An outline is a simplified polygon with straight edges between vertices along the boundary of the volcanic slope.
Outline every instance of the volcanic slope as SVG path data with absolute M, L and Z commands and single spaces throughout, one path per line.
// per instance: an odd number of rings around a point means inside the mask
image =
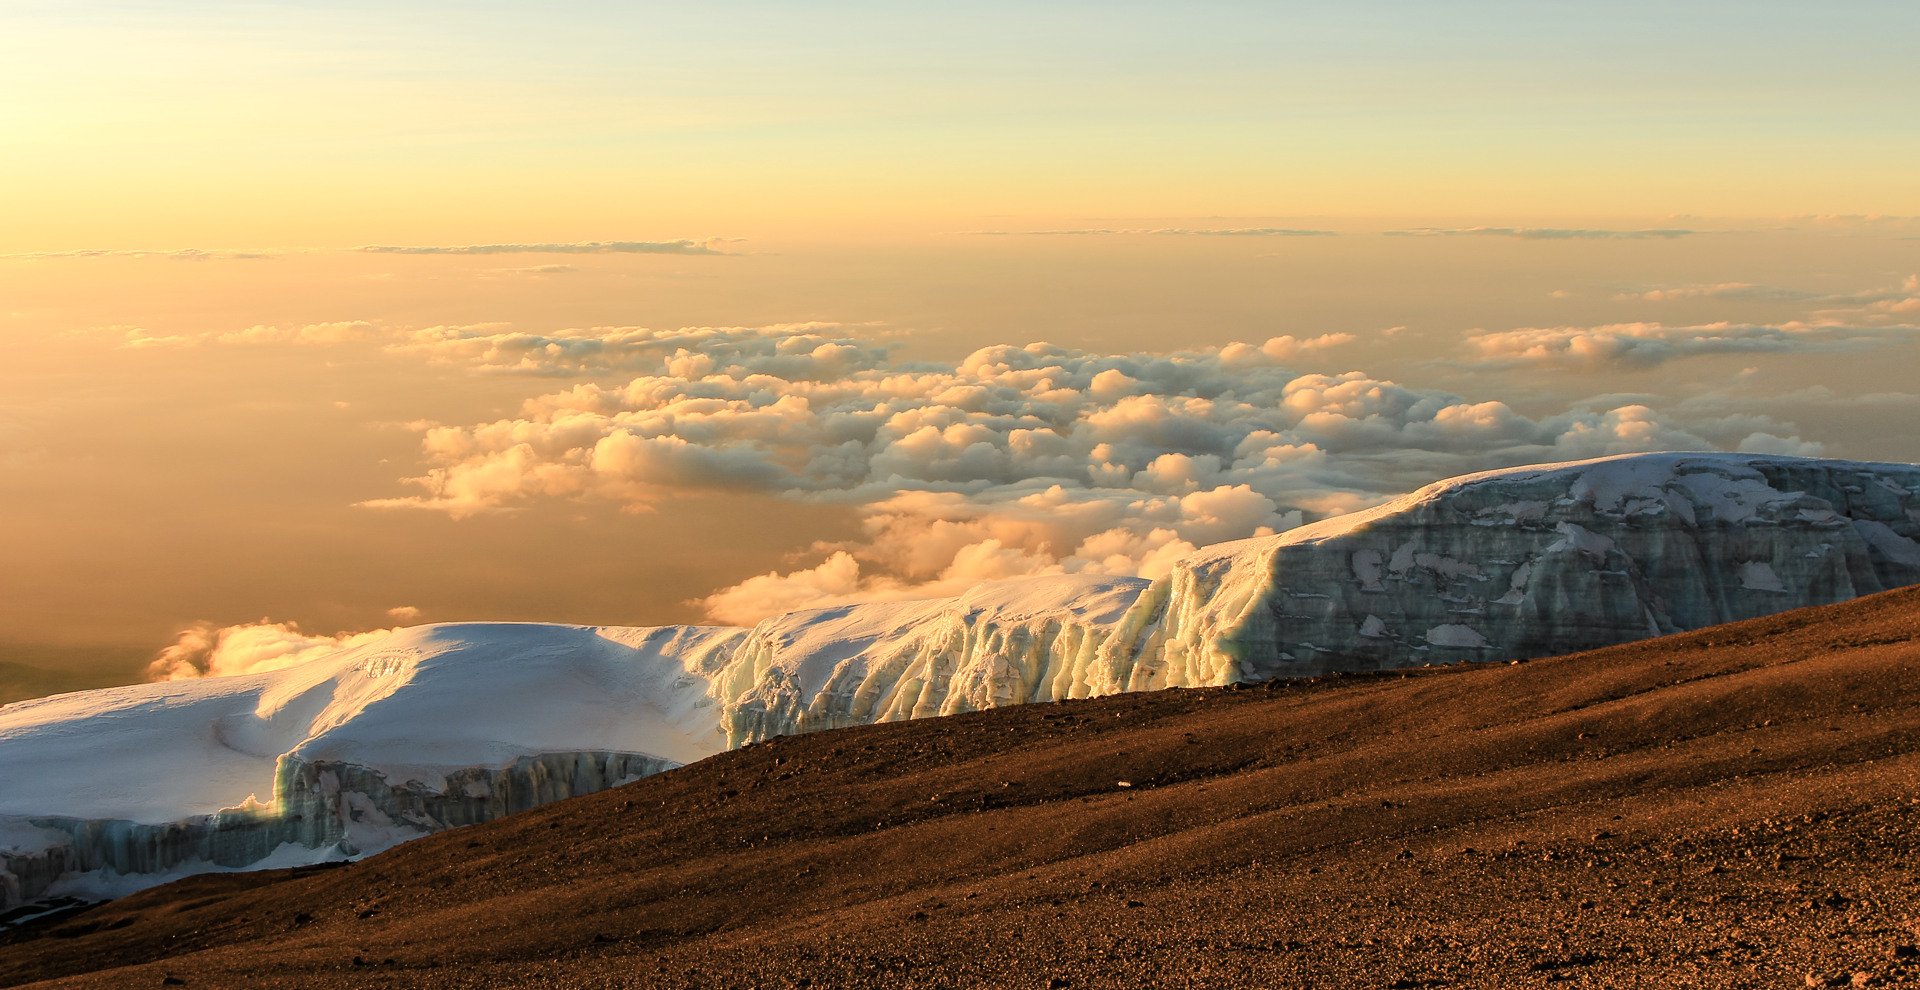
M 350 866 L 190 878 L 3 936 L 0 985 L 251 987 L 889 987 L 908 986 L 1128 987 L 1752 986 L 1920 981 L 1920 587 L 1564 658 L 1102 697 L 778 738 L 617 788 L 419 840 Z

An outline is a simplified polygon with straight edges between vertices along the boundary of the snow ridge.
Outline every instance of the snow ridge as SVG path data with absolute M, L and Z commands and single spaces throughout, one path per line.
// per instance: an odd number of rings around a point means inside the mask
M 119 889 L 191 870 L 276 865 L 364 854 L 404 839 L 605 787 L 777 735 L 1057 699 L 1422 664 L 1560 654 L 1920 583 L 1920 466 L 1733 454 L 1642 454 L 1452 478 L 1376 508 L 1194 553 L 1160 581 L 1063 575 L 988 583 L 955 598 L 842 606 L 773 616 L 752 629 L 475 623 L 408 628 L 296 667 L 264 674 L 106 689 L 18 703 L 0 712 L 0 904 L 63 888 Z

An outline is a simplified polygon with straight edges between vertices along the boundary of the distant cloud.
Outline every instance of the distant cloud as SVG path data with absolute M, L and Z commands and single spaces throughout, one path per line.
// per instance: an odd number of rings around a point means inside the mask
M 1674 301 L 1688 299 L 1730 299 L 1796 301 L 1822 298 L 1821 294 L 1785 288 L 1736 282 L 1670 286 L 1623 292 L 1616 295 L 1617 299 L 1651 301 Z
M 399 246 L 369 245 L 356 249 L 368 253 L 414 255 L 573 254 L 643 254 L 724 255 L 730 253 L 723 249 L 727 241 L 719 238 L 710 238 L 703 241 L 686 240 L 662 241 L 622 241 L 600 242 L 495 244 L 446 246 Z
M 1910 274 L 1898 283 L 1848 292 L 1820 292 L 1740 282 L 1676 285 L 1623 290 L 1614 297 L 1622 300 L 1667 301 L 1702 298 L 1789 301 L 1803 301 L 1837 307 L 1818 311 L 1812 315 L 1816 321 L 1837 323 L 1846 322 L 1845 314 L 1868 315 L 1920 311 L 1915 301 L 1920 295 L 1920 276 Z
M 180 334 L 158 334 L 143 328 L 110 327 L 102 329 L 122 334 L 122 347 L 134 349 L 180 348 L 208 345 L 281 345 L 322 346 L 377 339 L 387 333 L 379 325 L 365 321 L 336 321 L 301 325 L 257 325 L 233 331 Z
M 554 275 L 578 273 L 584 269 L 570 264 L 545 264 L 533 266 L 514 268 L 496 268 L 486 270 L 485 274 L 495 276 L 540 278 Z
M 694 369 L 704 360 L 725 360 L 735 353 L 724 338 L 742 328 L 693 328 L 665 332 L 635 326 L 564 330 L 544 333 L 513 330 L 500 324 L 430 327 L 396 334 L 386 346 L 390 352 L 421 357 L 434 363 L 457 364 L 480 371 L 563 377 L 656 368 L 671 358 L 675 368 Z M 870 346 L 831 342 L 806 353 L 795 351 L 765 356 L 758 367 L 769 374 L 784 375 L 856 370 L 879 353 Z M 795 340 L 821 329 L 840 329 L 839 324 L 777 324 L 752 332 L 792 334 Z M 674 360 L 683 351 L 689 356 Z M 720 348 L 710 355 L 706 348 Z
M 1807 456 L 1819 456 L 1825 452 L 1825 445 L 1816 441 L 1806 441 L 1797 436 L 1784 437 L 1764 432 L 1754 432 L 1741 441 L 1737 448 L 1739 452 L 1769 455 Z
M 391 630 L 336 634 L 331 636 L 305 634 L 292 622 L 277 622 L 264 618 L 260 622 L 221 627 L 203 620 L 178 633 L 174 643 L 162 650 L 148 666 L 148 680 L 165 681 L 256 673 L 286 668 L 318 658 L 345 647 L 355 646 L 386 636 Z
M 302 325 L 257 325 L 236 331 L 212 335 L 213 342 L 228 344 L 279 344 L 324 345 L 373 339 L 382 333 L 376 324 L 366 321 L 336 321 Z
M 1782 218 L 1790 223 L 1803 224 L 1819 227 L 1844 228 L 1878 228 L 1911 226 L 1920 223 L 1920 217 L 1889 214 L 1801 214 Z
M 1341 332 L 1323 334 L 1309 338 L 1300 338 L 1290 334 L 1273 337 L 1256 347 L 1262 357 L 1276 361 L 1289 361 L 1315 354 L 1322 351 L 1351 344 L 1359 338 L 1355 334 Z M 1219 351 L 1222 361 L 1230 365 L 1243 363 L 1254 350 L 1256 345 L 1234 343 L 1223 346 Z M 1382 332 L 1391 337 L 1399 328 L 1389 328 Z
M 966 233 L 977 236 L 1124 236 L 1141 235 L 1164 236 L 1275 237 L 1319 237 L 1338 236 L 1338 232 L 1326 230 L 1263 227 L 1259 228 L 1167 228 L 1091 229 L 1003 230 L 970 231 Z
M 1541 240 L 1627 239 L 1672 239 L 1693 235 L 1696 231 L 1684 229 L 1649 229 L 1627 230 L 1552 228 L 1470 227 L 1466 228 L 1415 228 L 1385 231 L 1386 236 L 1425 237 L 1485 236 Z
M 1817 352 L 1889 342 L 1902 336 L 1920 332 L 1920 327 L 1867 327 L 1797 324 L 1774 326 L 1721 323 L 1672 327 L 1656 323 L 1628 323 L 1585 327 L 1526 328 L 1469 336 L 1468 343 L 1487 363 L 1511 365 L 1524 364 L 1575 367 L 1651 367 L 1682 358 L 1714 354 L 1746 353 Z
M 713 618 L 740 623 L 779 610 L 865 598 L 935 594 L 994 577 L 1067 572 L 1157 576 L 1196 546 L 1283 530 L 1308 518 L 1364 507 L 1438 477 L 1493 467 L 1633 451 L 1733 446 L 1756 431 L 1745 422 L 1699 433 L 1639 402 L 1528 415 L 1499 401 L 1475 400 L 1353 372 L 1323 374 L 1297 364 L 1354 341 L 1350 334 L 1292 337 L 1184 351 L 1105 354 L 1045 343 L 987 346 L 957 361 L 904 360 L 887 346 L 827 323 L 766 328 L 604 329 L 549 334 L 456 330 L 416 337 L 404 346 L 429 357 L 527 373 L 627 366 L 634 375 L 618 384 L 580 383 L 529 400 L 511 417 L 466 426 L 419 423 L 425 472 L 405 482 L 414 492 L 362 502 L 368 509 L 437 511 L 458 517 L 520 508 L 541 500 L 610 500 L 637 508 L 716 489 L 854 506 L 865 533 L 857 540 L 821 545 L 793 568 L 752 578 L 703 600 Z
M 105 328 L 120 333 L 122 340 L 122 347 L 130 349 L 163 349 L 189 347 L 198 343 L 198 339 L 190 336 L 169 334 L 157 334 L 144 328 L 134 327 Z
M 1849 294 L 1841 294 L 1823 297 L 1822 301 L 1828 303 L 1830 307 L 1814 312 L 1813 318 L 1827 322 L 1858 322 L 1876 325 L 1905 322 L 1920 314 L 1920 275 L 1909 274 L 1897 286 Z
M 413 623 L 418 621 L 422 614 L 422 609 L 409 605 L 403 605 L 388 609 L 386 613 L 389 618 L 402 623 Z

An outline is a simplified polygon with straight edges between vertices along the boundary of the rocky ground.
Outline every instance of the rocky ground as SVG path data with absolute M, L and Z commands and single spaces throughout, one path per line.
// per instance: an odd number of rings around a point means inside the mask
M 0 985 L 87 987 L 1402 987 L 1896 985 L 1920 980 L 1920 588 L 1556 660 L 1110 697 L 776 739 L 625 787 L 421 840 L 350 867 L 197 878 L 0 935 Z

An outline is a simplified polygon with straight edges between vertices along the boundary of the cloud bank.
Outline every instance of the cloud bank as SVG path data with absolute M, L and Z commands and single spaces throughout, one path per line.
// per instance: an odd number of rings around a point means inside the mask
M 1681 358 L 1718 354 L 1753 353 L 1809 353 L 1831 351 L 1892 341 L 1920 330 L 1914 327 L 1857 327 L 1790 323 L 1774 326 L 1723 323 L 1673 327 L 1655 323 L 1628 323 L 1585 327 L 1528 328 L 1472 335 L 1467 342 L 1488 364 L 1558 366 L 1572 368 L 1648 368 Z
M 968 233 L 978 236 L 1119 236 L 1126 235 L 1224 237 L 1325 237 L 1338 236 L 1338 232 L 1329 230 L 1263 227 L 1259 228 L 1169 228 L 1006 230 L 973 231 Z
M 1616 299 L 1658 302 L 1698 299 L 1800 301 L 1820 298 L 1820 294 L 1785 288 L 1738 282 L 1667 286 L 1632 292 L 1623 292 L 1616 295 Z
M 1784 423 L 1673 424 L 1636 401 L 1530 417 L 1498 401 L 1479 401 L 1348 371 L 1303 371 L 1296 362 L 1322 362 L 1353 339 L 1344 334 L 1162 353 L 1103 354 L 1045 343 L 985 347 L 955 362 L 908 361 L 831 324 L 753 328 L 605 329 L 547 336 L 471 328 L 418 335 L 404 345 L 428 357 L 534 373 L 599 368 L 642 369 L 622 384 L 581 383 L 528 400 L 519 415 L 486 423 L 422 428 L 426 473 L 408 480 L 415 493 L 363 502 L 369 508 L 425 510 L 461 516 L 519 508 L 543 499 L 605 499 L 640 508 L 689 493 L 722 490 L 852 506 L 865 535 L 852 543 L 815 545 L 810 565 L 755 577 L 703 600 L 714 619 L 742 624 L 783 609 L 863 599 L 941 594 L 985 579 L 1054 572 L 1163 575 L 1174 560 L 1200 545 L 1273 532 L 1319 517 L 1370 505 L 1438 477 L 1491 467 L 1637 451 L 1798 442 Z
M 259 623 L 220 627 L 203 620 L 180 632 L 173 644 L 163 649 L 148 666 L 148 680 L 162 681 L 256 673 L 281 669 L 316 659 L 336 650 L 370 642 L 388 634 L 391 630 L 336 634 L 331 636 L 305 634 L 292 622 L 276 622 L 263 618 Z
M 1616 240 L 1673 239 L 1692 235 L 1697 232 L 1686 229 L 1649 229 L 1627 230 L 1552 228 L 1479 227 L 1462 228 L 1415 228 L 1385 231 L 1386 236 L 1429 237 L 1477 236 L 1507 237 L 1534 240 Z
M 1826 308 L 1817 309 L 1808 318 L 1808 322 L 1839 324 L 1850 321 L 1858 323 L 1884 322 L 1903 313 L 1920 312 L 1920 275 L 1908 275 L 1895 285 L 1850 292 L 1822 293 L 1782 287 L 1740 282 L 1662 286 L 1617 293 L 1615 299 L 1661 302 L 1695 299 L 1752 300 L 1818 304 Z

